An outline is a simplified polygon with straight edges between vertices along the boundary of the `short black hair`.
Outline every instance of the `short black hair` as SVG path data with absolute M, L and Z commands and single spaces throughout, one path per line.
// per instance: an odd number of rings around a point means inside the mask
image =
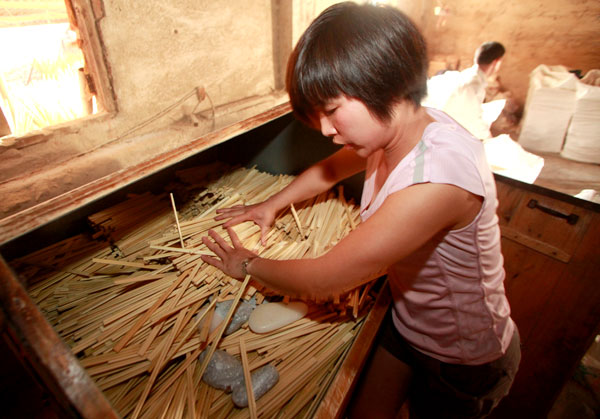
M 428 64 L 426 42 L 414 23 L 404 13 L 390 6 L 360 5 L 349 2 L 342 2 L 329 7 L 316 18 L 300 38 L 289 59 L 286 78 L 286 86 L 294 112 L 299 119 L 308 124 L 316 115 L 316 111 L 331 99 L 343 95 L 362 101 L 374 116 L 385 123 L 391 118 L 394 103 L 409 99 L 417 108 L 427 92 L 427 72 Z
M 477 49 L 476 56 L 476 63 L 479 65 L 486 65 L 491 64 L 495 60 L 503 57 L 505 53 L 505 47 L 501 43 L 494 41 L 484 43 Z

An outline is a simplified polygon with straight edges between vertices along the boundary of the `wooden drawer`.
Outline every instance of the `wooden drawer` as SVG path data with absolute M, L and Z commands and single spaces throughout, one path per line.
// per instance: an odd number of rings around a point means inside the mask
M 586 231 L 592 218 L 585 209 L 573 203 L 564 201 L 531 191 L 525 191 L 514 188 L 505 183 L 500 182 L 498 186 L 498 199 L 501 204 L 499 210 L 499 220 L 503 237 L 512 240 L 555 259 L 568 263 Z

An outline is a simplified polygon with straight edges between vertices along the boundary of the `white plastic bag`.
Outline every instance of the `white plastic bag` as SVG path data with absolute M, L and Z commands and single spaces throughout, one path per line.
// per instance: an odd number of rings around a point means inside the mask
M 575 93 L 578 80 L 576 76 L 568 71 L 566 67 L 539 65 L 530 73 L 530 82 L 524 112 L 522 126 L 518 141 L 521 146 L 530 150 L 544 152 L 558 152 L 562 150 L 569 123 L 574 111 Z
M 582 162 L 595 163 L 600 163 L 600 86 L 578 82 L 576 92 L 576 97 L 573 116 L 568 129 L 564 147 L 561 153 L 562 157 Z

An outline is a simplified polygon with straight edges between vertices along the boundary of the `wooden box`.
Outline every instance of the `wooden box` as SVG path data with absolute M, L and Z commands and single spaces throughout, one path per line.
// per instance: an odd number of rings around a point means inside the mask
M 502 247 L 506 273 L 505 286 L 511 306 L 512 316 L 519 328 L 522 348 L 522 361 L 511 392 L 494 413 L 493 417 L 501 418 L 516 414 L 520 417 L 545 418 L 551 409 L 566 381 L 572 376 L 580 361 L 600 330 L 600 289 L 597 284 L 600 277 L 600 205 L 534 185 L 527 184 L 497 175 L 499 207 L 498 212 L 502 235 Z
M 299 124 L 289 114 L 284 116 L 189 158 L 180 163 L 159 171 L 95 202 L 88 204 L 6 244 L 0 250 L 5 259 L 9 261 L 56 242 L 85 228 L 86 218 L 97 211 L 122 200 L 126 194 L 150 191 L 160 191 L 173 180 L 175 172 L 220 161 L 228 164 L 255 167 L 259 170 L 275 174 L 295 174 L 312 163 L 332 152 L 335 148 L 329 140 Z M 24 366 L 44 390 L 52 395 L 54 407 L 68 416 L 79 417 L 118 417 L 119 413 L 112 407 L 105 396 L 39 310 L 23 285 L 11 269 L 10 264 L 3 260 L 0 266 L 1 283 L 0 295 L 4 317 L 3 336 L 15 348 Z M 389 293 L 385 290 L 380 292 L 351 347 L 340 360 L 337 372 L 328 385 L 328 389 L 314 415 L 322 418 L 341 417 L 372 344 L 380 323 L 389 305 Z M 352 197 L 358 198 L 362 184 L 359 176 L 345 183 L 345 192 Z M 386 286 L 381 280 L 377 286 Z

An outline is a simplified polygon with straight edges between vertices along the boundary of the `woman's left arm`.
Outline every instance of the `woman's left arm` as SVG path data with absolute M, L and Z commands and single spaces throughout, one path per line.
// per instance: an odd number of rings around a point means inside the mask
M 424 183 L 411 186 L 388 196 L 379 209 L 366 221 L 362 223 L 335 246 L 322 256 L 310 259 L 285 260 L 281 261 L 256 257 L 242 247 L 232 231 L 233 247 L 215 234 L 211 235 L 214 241 L 205 238 L 204 242 L 217 254 L 218 258 L 203 256 L 203 260 L 215 266 L 231 276 L 240 278 L 243 272 L 241 265 L 243 260 L 249 260 L 245 268 L 257 281 L 270 288 L 287 295 L 327 298 L 354 288 L 377 273 L 383 273 L 387 268 L 410 254 L 441 232 L 466 226 L 476 215 L 481 207 L 481 198 L 456 186 L 441 184 Z

